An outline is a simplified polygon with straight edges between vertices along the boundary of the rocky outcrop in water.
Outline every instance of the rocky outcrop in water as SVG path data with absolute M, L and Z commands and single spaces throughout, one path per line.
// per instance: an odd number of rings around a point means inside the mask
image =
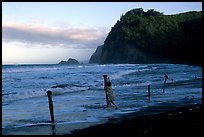
M 80 64 L 76 59 L 70 58 L 66 61 L 61 61 L 57 64 L 70 65 L 75 65 Z

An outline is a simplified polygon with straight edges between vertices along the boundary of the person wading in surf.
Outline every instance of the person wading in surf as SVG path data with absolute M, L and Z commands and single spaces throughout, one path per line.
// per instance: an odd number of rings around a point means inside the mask
M 112 104 L 116 107 L 114 108 L 117 109 L 117 107 L 115 103 L 114 104 L 115 99 L 112 88 L 111 83 L 109 77 L 104 81 L 106 82 L 105 85 L 104 90 L 106 91 L 107 95 L 107 103 L 108 101 L 107 105 L 108 103 L 107 107 L 111 107 L 111 103 Z

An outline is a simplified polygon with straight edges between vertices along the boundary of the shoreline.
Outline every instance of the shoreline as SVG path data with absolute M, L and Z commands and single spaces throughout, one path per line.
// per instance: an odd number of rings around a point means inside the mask
M 170 136 L 187 135 L 192 135 L 196 136 L 197 135 L 202 136 L 203 120 L 203 105 L 201 104 L 198 104 L 194 105 L 190 105 L 179 107 L 171 110 L 166 110 L 163 112 L 156 114 L 149 114 L 149 115 L 145 113 L 138 116 L 136 116 L 133 114 L 128 115 L 123 117 L 122 120 L 111 120 L 107 123 L 89 127 L 81 130 L 76 130 L 72 131 L 72 134 L 67 134 L 65 135 L 72 136 L 124 136 L 157 136 L 155 135 L 164 136 L 168 135 L 166 136 L 172 135 Z
M 187 135 L 193 135 L 193 136 L 202 134 L 203 123 L 204 109 L 202 104 L 184 105 L 180 106 L 179 104 L 178 106 L 173 103 L 164 104 L 157 106 L 153 106 L 145 108 L 138 112 L 134 112 L 122 115 L 123 116 L 108 119 L 105 123 L 83 123 L 63 124 L 58 124 L 53 127 L 52 125 L 40 125 L 36 126 L 26 127 L 11 129 L 2 129 L 2 135 L 57 135 L 78 136 L 121 136 L 151 136 L 160 135 L 164 136 L 168 135 L 175 136 L 182 135 L 180 136 Z

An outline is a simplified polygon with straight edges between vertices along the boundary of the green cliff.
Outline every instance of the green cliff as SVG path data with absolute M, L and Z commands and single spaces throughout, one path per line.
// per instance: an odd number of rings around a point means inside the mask
M 112 28 L 104 42 L 104 45 L 98 47 L 95 53 L 90 57 L 89 63 L 105 64 L 114 63 L 118 64 L 123 63 L 181 63 L 201 65 L 202 61 L 202 45 L 201 41 L 202 33 L 202 11 L 198 12 L 194 11 L 183 13 L 171 15 L 164 15 L 161 13 L 152 9 L 146 12 L 141 8 L 128 11 L 125 15 L 122 15 L 115 25 Z

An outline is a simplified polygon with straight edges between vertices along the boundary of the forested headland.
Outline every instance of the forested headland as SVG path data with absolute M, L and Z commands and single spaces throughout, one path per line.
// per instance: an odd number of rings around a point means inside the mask
M 185 64 L 202 65 L 202 45 L 201 41 L 202 33 L 202 11 L 192 11 L 178 14 L 170 15 L 166 15 L 153 9 L 151 9 L 145 12 L 141 7 L 137 9 L 133 9 L 125 13 L 125 15 L 121 15 L 120 19 L 116 23 L 112 28 L 104 42 L 104 44 L 98 47 L 91 57 L 88 63 L 107 64 L 111 64 L 128 63 L 132 64 L 139 63 L 180 63 Z

